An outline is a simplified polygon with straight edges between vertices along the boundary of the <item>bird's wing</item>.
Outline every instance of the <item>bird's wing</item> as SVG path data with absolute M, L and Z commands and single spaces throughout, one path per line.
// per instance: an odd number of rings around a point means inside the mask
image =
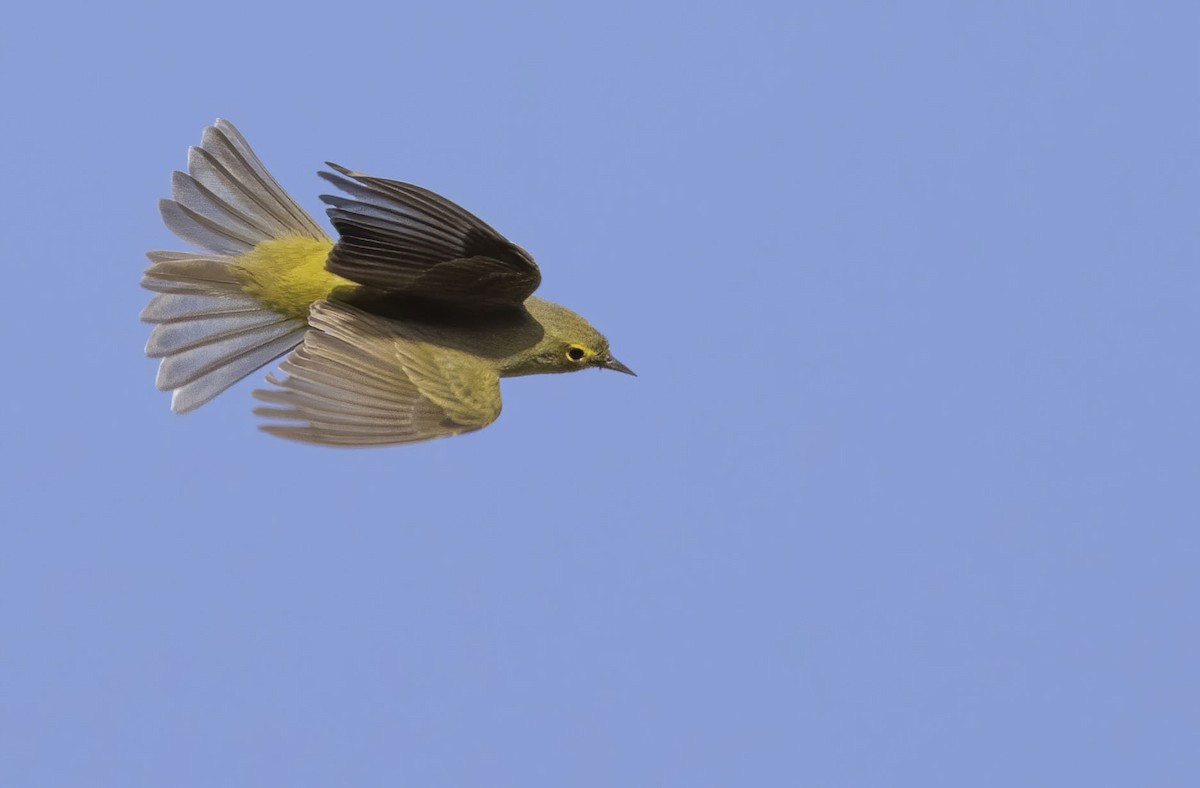
M 329 216 L 340 236 L 326 263 L 327 270 L 360 284 L 444 303 L 464 309 L 486 310 L 520 305 L 538 288 L 541 274 L 531 256 L 461 207 L 434 193 L 414 185 L 369 176 L 329 163 L 334 172 L 320 172 L 321 176 L 350 196 L 322 195 Z
M 322 445 L 357 446 L 410 443 L 480 429 L 497 419 L 501 406 L 498 375 L 488 364 L 463 352 L 401 337 L 388 321 L 343 304 L 318 301 L 310 308 L 310 328 L 302 344 L 279 367 L 289 376 L 281 380 L 269 375 L 267 380 L 279 388 L 254 391 L 254 396 L 273 407 L 258 407 L 255 414 L 282 422 L 262 425 L 264 431 L 285 438 Z

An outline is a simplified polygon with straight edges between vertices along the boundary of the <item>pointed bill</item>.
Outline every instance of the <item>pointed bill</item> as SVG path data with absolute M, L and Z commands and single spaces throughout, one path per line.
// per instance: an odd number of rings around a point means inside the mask
M 602 368 L 612 370 L 633 376 L 637 376 L 635 372 L 625 365 L 616 359 L 609 357 L 600 365 Z

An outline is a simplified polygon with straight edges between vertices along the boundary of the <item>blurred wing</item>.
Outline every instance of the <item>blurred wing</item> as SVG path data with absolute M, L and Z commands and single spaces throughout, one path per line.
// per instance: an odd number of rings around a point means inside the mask
M 531 257 L 472 214 L 435 193 L 410 184 L 367 176 L 329 163 L 336 173 L 320 172 L 321 176 L 351 196 L 322 195 L 321 199 L 330 206 L 327 212 L 340 237 L 326 263 L 327 270 L 361 284 L 470 309 L 492 309 L 520 305 L 538 288 L 541 274 Z
M 262 430 L 281 437 L 316 444 L 340 446 L 388 445 L 414 442 L 480 429 L 497 419 L 501 408 L 498 375 L 485 363 L 462 352 L 400 337 L 388 321 L 345 305 L 319 301 L 310 309 L 310 328 L 302 344 L 280 365 L 287 379 L 267 378 L 277 389 L 255 390 L 254 397 L 273 406 L 256 408 L 255 414 L 282 422 L 263 425 Z

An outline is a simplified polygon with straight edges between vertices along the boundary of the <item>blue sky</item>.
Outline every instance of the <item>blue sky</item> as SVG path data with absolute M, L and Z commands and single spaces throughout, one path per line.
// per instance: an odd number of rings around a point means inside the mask
M 220 5 L 151 8 L 119 3 L 75 8 L 38 4 L 9 11 L 0 49 L 6 346 L 3 525 L 0 529 L 0 784 L 8 786 L 928 786 L 1194 785 L 1199 778 L 1198 495 L 1200 104 L 1193 4 L 1082 3 L 547 4 Z M 544 295 L 586 314 L 640 377 L 593 373 L 505 381 L 503 416 L 480 434 L 389 450 L 337 451 L 285 443 L 257 432 L 248 381 L 184 418 L 154 388 L 138 283 L 147 248 L 178 248 L 154 207 L 203 127 L 219 116 L 233 119 L 285 187 L 318 216 L 323 160 L 436 189 L 476 213 L 539 259 Z

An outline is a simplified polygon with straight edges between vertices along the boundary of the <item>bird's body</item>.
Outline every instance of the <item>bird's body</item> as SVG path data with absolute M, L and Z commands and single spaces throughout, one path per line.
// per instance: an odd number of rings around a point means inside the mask
M 288 378 L 267 377 L 276 388 L 254 392 L 267 405 L 255 412 L 280 422 L 263 426 L 267 432 L 303 441 L 335 445 L 367 445 L 410 442 L 477 429 L 493 421 L 500 412 L 498 378 L 599 367 L 630 372 L 610 355 L 605 338 L 572 310 L 531 295 L 541 276 L 531 257 L 460 207 L 417 186 L 368 177 L 330 164 L 336 173 L 320 173 L 352 197 L 322 196 L 341 237 L 335 242 L 278 186 L 231 124 L 219 120 L 189 156 L 189 173 L 175 173 L 173 199 L 161 203 L 166 224 L 180 237 L 209 251 L 205 253 L 153 252 L 142 285 L 157 293 L 142 318 L 157 325 L 147 346 L 147 355 L 161 358 L 158 387 L 173 391 L 172 407 L 179 413 L 194 409 L 243 377 L 291 351 L 281 366 Z
M 532 295 L 519 307 L 486 310 L 456 309 L 451 305 L 397 294 L 356 283 L 327 271 L 324 264 L 334 246 L 333 241 L 304 238 L 282 238 L 261 242 L 229 264 L 242 283 L 242 291 L 281 316 L 306 319 L 313 303 L 324 300 L 354 306 L 375 316 L 388 318 L 401 335 L 465 351 L 494 363 L 500 378 L 554 371 L 572 371 L 576 368 L 552 340 L 547 348 L 537 348 L 547 338 L 570 334 L 589 338 L 594 345 L 603 345 L 603 338 L 580 316 L 568 309 Z M 541 363 L 529 362 L 547 355 Z

